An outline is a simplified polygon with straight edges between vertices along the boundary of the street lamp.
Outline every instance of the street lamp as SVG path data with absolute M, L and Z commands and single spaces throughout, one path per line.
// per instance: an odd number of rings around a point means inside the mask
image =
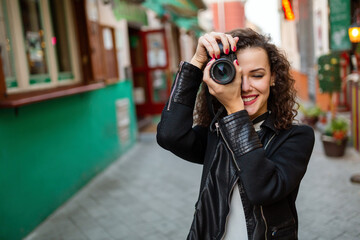
M 360 42 L 360 24 L 356 23 L 354 23 L 349 27 L 348 31 L 350 40 L 352 43 L 356 43 Z
M 356 9 L 354 15 L 354 21 L 350 26 L 348 30 L 349 37 L 351 42 L 353 43 L 357 43 L 360 42 L 360 9 Z

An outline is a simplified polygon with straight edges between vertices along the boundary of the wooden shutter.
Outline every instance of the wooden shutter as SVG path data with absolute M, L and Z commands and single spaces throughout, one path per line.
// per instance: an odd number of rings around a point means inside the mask
M 88 4 L 96 2 L 96 0 L 74 0 L 73 2 L 76 14 L 75 14 L 78 36 L 79 45 L 79 49 L 81 57 L 81 64 L 85 82 L 88 82 L 93 80 L 97 81 L 101 81 L 105 79 L 105 72 L 103 56 L 101 27 L 98 23 L 98 17 L 97 13 L 96 4 Z
M 103 45 L 102 38 L 101 29 L 100 25 L 96 22 L 88 20 L 87 24 L 88 30 L 88 38 L 90 50 L 90 58 L 92 69 L 93 78 L 96 82 L 97 81 L 105 80 L 106 76 L 105 72 L 105 68 L 102 45 Z
M 106 26 L 101 26 L 102 31 L 101 32 L 102 39 L 103 45 L 104 64 L 106 75 L 105 75 L 107 80 L 113 81 L 117 81 L 119 76 L 118 73 L 117 49 L 116 47 L 115 34 L 114 28 Z

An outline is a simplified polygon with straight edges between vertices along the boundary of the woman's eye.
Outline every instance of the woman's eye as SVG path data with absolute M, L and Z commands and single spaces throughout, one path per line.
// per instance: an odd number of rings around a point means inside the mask
M 264 76 L 262 75 L 253 75 L 254 78 L 262 78 Z

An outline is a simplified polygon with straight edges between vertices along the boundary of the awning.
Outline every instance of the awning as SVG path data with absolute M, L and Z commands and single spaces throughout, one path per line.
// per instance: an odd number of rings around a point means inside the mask
M 175 14 L 182 15 L 183 17 L 187 16 L 188 17 L 192 16 L 193 17 L 197 16 L 197 11 L 200 9 L 205 8 L 205 6 L 200 6 L 202 5 L 198 3 L 203 1 L 198 0 L 193 2 L 194 1 L 188 0 L 146 0 L 143 2 L 143 6 L 147 8 L 151 9 L 161 16 L 166 12 L 170 11 L 171 12 Z M 196 4 L 193 3 L 196 2 Z
M 179 27 L 188 30 L 192 30 L 199 34 L 202 30 L 198 24 L 198 20 L 197 16 L 198 10 L 206 8 L 201 0 L 146 0 L 142 5 L 147 8 L 155 12 L 159 18 L 164 18 L 162 17 L 167 16 L 169 21 L 173 22 L 175 24 Z
M 112 0 L 112 7 L 114 15 L 117 20 L 121 19 L 125 19 L 131 22 L 134 22 L 139 23 L 143 25 L 147 25 L 147 17 L 146 13 L 145 8 L 139 7 L 140 5 L 132 3 L 129 1 L 116 0 Z

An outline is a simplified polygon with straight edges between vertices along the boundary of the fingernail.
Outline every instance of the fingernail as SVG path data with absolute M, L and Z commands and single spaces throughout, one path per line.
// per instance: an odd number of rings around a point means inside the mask
M 229 54 L 229 49 L 226 49 L 225 52 L 225 54 Z
M 233 47 L 233 52 L 237 51 L 236 50 L 236 46 Z
M 217 58 L 220 58 L 220 55 L 217 55 Z
M 236 58 L 236 64 L 239 66 L 238 60 Z

